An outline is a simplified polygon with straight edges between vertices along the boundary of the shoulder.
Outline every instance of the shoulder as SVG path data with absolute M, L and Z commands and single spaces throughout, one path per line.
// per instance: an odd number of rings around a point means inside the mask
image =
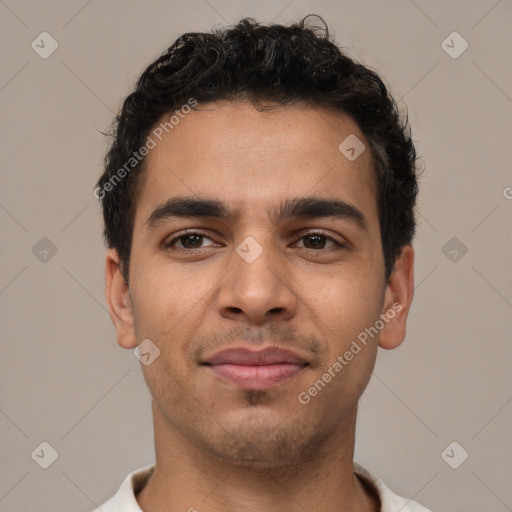
M 373 486 L 379 496 L 381 503 L 381 512 L 433 512 L 414 501 L 403 497 L 396 494 L 387 487 L 382 480 L 374 476 L 368 471 L 357 463 L 354 463 L 354 472 L 361 478 Z
M 145 485 L 154 471 L 155 465 L 153 464 L 138 469 L 128 474 L 117 491 L 112 497 L 92 512 L 142 512 L 136 500 L 135 496 Z

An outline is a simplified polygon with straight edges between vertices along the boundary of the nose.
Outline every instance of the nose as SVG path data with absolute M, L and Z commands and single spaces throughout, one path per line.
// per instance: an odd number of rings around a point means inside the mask
M 272 322 L 288 320 L 294 317 L 297 310 L 298 300 L 292 289 L 286 274 L 286 262 L 267 247 L 253 262 L 246 261 L 235 252 L 233 253 L 230 270 L 220 284 L 220 288 L 217 295 L 217 303 L 219 314 L 225 318 L 253 325 L 261 325 Z

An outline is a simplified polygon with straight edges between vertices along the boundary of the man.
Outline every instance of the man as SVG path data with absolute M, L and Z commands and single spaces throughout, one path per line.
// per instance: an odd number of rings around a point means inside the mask
M 117 119 L 106 168 L 93 194 L 102 201 L 108 250 L 106 261 L 106 296 L 120 347 L 136 350 L 152 399 L 156 464 L 130 473 L 114 497 L 97 509 L 106 512 L 350 511 L 417 512 L 427 509 L 397 495 L 353 461 L 357 403 L 371 376 L 378 348 L 393 349 L 403 341 L 413 293 L 413 263 L 414 209 L 417 192 L 416 154 L 406 119 L 402 121 L 395 104 L 378 75 L 341 53 L 324 31 L 307 27 L 306 18 L 294 26 L 264 25 L 245 19 L 236 26 L 213 33 L 185 33 L 143 73 Z

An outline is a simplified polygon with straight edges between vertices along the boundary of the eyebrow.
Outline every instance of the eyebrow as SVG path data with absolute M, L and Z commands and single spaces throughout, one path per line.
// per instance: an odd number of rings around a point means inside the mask
M 362 230 L 369 232 L 368 221 L 362 212 L 354 206 L 340 199 L 309 197 L 299 197 L 283 201 L 279 208 L 268 213 L 270 219 L 275 223 L 291 218 L 305 219 L 332 218 L 349 221 Z M 183 197 L 176 197 L 168 200 L 153 211 L 146 222 L 148 229 L 153 229 L 165 221 L 172 218 L 215 218 L 225 220 L 234 220 L 237 216 L 237 212 L 229 208 L 219 200 L 205 198 Z

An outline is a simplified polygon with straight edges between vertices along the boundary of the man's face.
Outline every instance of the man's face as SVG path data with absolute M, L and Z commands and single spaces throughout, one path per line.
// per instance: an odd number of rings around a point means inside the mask
M 360 333 L 376 323 L 384 309 L 384 265 L 379 228 L 375 182 L 368 143 L 355 123 L 341 114 L 300 106 L 260 113 L 250 105 L 224 102 L 201 106 L 201 111 L 188 114 L 147 156 L 144 183 L 137 200 L 131 256 L 128 294 L 134 328 L 127 323 L 118 329 L 122 345 L 130 349 L 147 338 L 161 350 L 160 356 L 142 369 L 154 401 L 155 421 L 206 453 L 242 464 L 276 465 L 312 456 L 327 439 L 353 426 L 359 398 L 372 374 L 379 336 L 370 339 L 339 371 L 332 371 L 338 356 L 343 356 Z M 272 345 L 293 351 L 304 363 L 283 365 L 281 377 L 252 379 L 252 373 L 209 363 L 220 350 L 243 347 L 257 352 Z M 360 156 L 351 162 L 337 147 L 353 133 L 367 146 Z M 298 400 L 299 394 L 307 391 L 331 368 L 332 379 L 305 404 Z M 196 211 L 198 201 L 217 201 L 225 211 Z M 326 212 L 325 201 L 348 203 L 353 209 L 338 207 Z M 354 217 L 354 208 L 361 213 L 362 223 Z M 186 205 L 168 201 L 188 198 Z M 298 199 L 311 198 L 310 203 L 298 203 Z

